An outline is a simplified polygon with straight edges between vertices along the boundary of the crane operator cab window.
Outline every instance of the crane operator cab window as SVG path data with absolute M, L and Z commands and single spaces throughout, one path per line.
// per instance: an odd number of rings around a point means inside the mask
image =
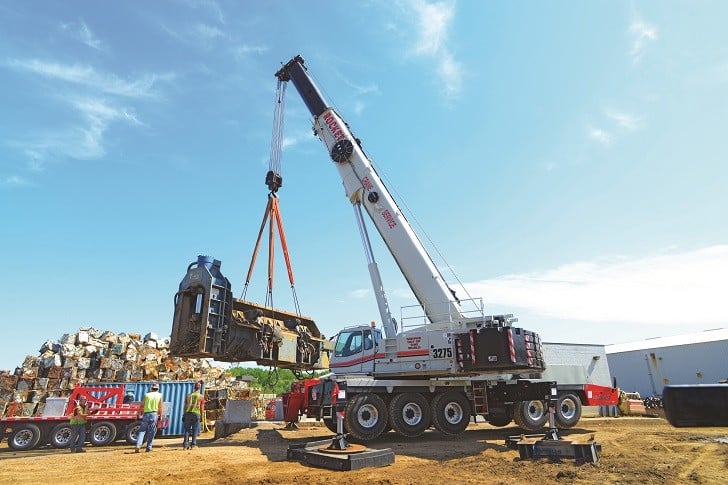
M 362 350 L 371 352 L 381 339 L 381 333 L 376 328 L 374 332 L 370 329 L 364 330 L 356 330 L 344 331 L 339 334 L 335 347 L 335 357 L 345 357 L 360 353 Z
M 344 357 L 353 355 L 362 351 L 363 339 L 362 331 L 358 330 L 353 331 L 344 331 L 339 334 L 335 348 L 335 357 Z

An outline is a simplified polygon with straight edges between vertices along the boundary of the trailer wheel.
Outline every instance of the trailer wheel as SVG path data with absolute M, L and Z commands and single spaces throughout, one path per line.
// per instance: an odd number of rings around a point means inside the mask
M 403 393 L 395 396 L 390 403 L 389 408 L 389 423 L 396 432 L 405 437 L 414 438 L 420 436 L 431 426 L 432 414 L 428 401 L 422 394 L 416 393 Z
M 465 431 L 470 421 L 471 410 L 469 402 L 467 398 L 463 393 L 455 391 L 450 391 L 436 395 L 432 402 L 432 420 L 434 425 L 437 430 L 444 434 L 453 436 L 458 435 Z
M 543 401 L 534 400 L 532 401 L 524 401 L 519 403 L 514 410 L 514 421 L 519 427 L 525 430 L 535 432 L 541 430 L 549 419 L 548 409 Z
M 59 423 L 52 429 L 49 438 L 50 443 L 52 447 L 57 448 L 67 448 L 70 443 L 72 434 L 72 430 L 70 424 L 66 423 Z
M 124 433 L 125 437 L 125 441 L 129 444 L 136 445 L 138 435 L 141 424 L 141 421 L 133 421 L 127 425 Z
M 387 407 L 382 398 L 375 394 L 371 393 L 363 393 L 355 396 L 347 402 L 345 414 L 345 427 L 353 438 L 362 441 L 367 441 L 376 439 L 383 433 L 388 424 L 387 411 Z
M 18 451 L 24 451 L 32 449 L 36 447 L 40 441 L 41 433 L 39 427 L 31 423 L 16 426 L 12 431 L 8 439 L 8 446 L 12 449 Z
M 559 428 L 564 429 L 568 429 L 573 427 L 580 421 L 582 410 L 582 405 L 578 396 L 573 393 L 566 393 L 558 397 L 555 420 Z
M 115 440 L 117 432 L 116 426 L 111 422 L 102 421 L 97 423 L 96 423 L 91 427 L 89 441 L 95 446 L 105 446 L 110 444 Z

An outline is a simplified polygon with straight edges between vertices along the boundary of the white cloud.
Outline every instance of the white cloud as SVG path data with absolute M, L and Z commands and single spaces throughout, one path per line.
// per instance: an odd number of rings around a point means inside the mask
M 112 102 L 87 97 L 81 98 L 64 98 L 80 117 L 80 121 L 73 123 L 67 123 L 67 127 L 52 132 L 33 135 L 33 141 L 24 143 L 21 149 L 28 160 L 28 168 L 33 171 L 41 172 L 49 161 L 66 157 L 83 160 L 89 160 L 103 157 L 106 153 L 105 144 L 105 136 L 110 126 L 115 123 L 124 123 L 137 126 L 143 125 L 131 108 L 115 106 Z
M 460 93 L 462 86 L 463 66 L 455 58 L 448 45 L 448 32 L 455 15 L 455 3 L 451 1 L 429 3 L 424 0 L 411 0 L 404 4 L 417 15 L 417 39 L 412 49 L 415 55 L 434 59 L 436 64 L 436 71 L 443 83 L 443 90 L 448 97 L 457 97 Z
M 35 59 L 13 59 L 8 62 L 8 66 L 17 70 L 27 71 L 48 78 L 62 81 L 95 89 L 105 93 L 133 98 L 154 97 L 159 96 L 153 90 L 154 83 L 161 80 L 166 81 L 171 81 L 175 77 L 170 74 L 159 75 L 155 74 L 147 74 L 135 80 L 125 81 L 112 74 L 99 73 L 90 66 L 70 65 L 64 65 L 53 62 L 48 62 Z
M 234 48 L 233 51 L 233 55 L 238 59 L 247 57 L 251 54 L 260 55 L 265 53 L 269 51 L 269 47 L 261 45 L 242 45 Z
M 725 303 L 725 276 L 728 272 L 728 245 L 717 245 L 687 252 L 664 254 L 636 259 L 614 258 L 609 261 L 575 262 L 542 272 L 512 275 L 471 283 L 465 285 L 471 295 L 482 295 L 488 303 L 523 309 L 536 316 L 586 322 L 632 323 L 658 326 L 723 325 L 728 324 L 728 307 Z
M 438 70 L 444 82 L 444 88 L 445 92 L 448 97 L 456 97 L 460 92 L 462 88 L 462 68 L 461 64 L 457 62 L 449 52 L 443 54 Z
M 0 179 L 0 186 L 9 187 L 20 187 L 29 186 L 32 184 L 27 180 L 17 175 L 13 175 Z
M 226 33 L 216 26 L 203 23 L 198 23 L 191 25 L 186 25 L 182 27 L 173 27 L 161 21 L 159 23 L 161 29 L 168 35 L 177 41 L 203 49 L 211 49 L 217 39 L 223 39 L 227 37 Z
M 365 104 L 364 103 L 360 101 L 356 101 L 353 106 L 353 113 L 358 116 L 362 114 L 365 108 Z
M 431 4 L 423 0 L 415 0 L 411 2 L 411 6 L 419 16 L 419 37 L 415 46 L 415 51 L 420 54 L 424 55 L 433 56 L 437 55 L 446 48 L 447 30 L 454 16 L 454 4 L 436 3 Z
M 607 118 L 615 122 L 620 127 L 628 131 L 634 131 L 640 128 L 642 124 L 641 119 L 630 113 L 624 112 L 620 112 L 612 110 L 608 110 L 606 113 Z
M 588 129 L 588 134 L 590 138 L 604 145 L 610 145 L 613 139 L 612 134 L 604 130 L 597 128 L 592 127 Z
M 191 30 L 192 35 L 202 42 L 207 42 L 215 39 L 220 37 L 224 37 L 224 34 L 219 28 L 205 24 L 196 24 Z
M 103 49 L 102 43 L 94 34 L 83 20 L 79 20 L 79 23 L 73 22 L 61 24 L 61 30 L 68 32 L 71 37 L 94 49 L 99 50 Z
M 199 8 L 207 10 L 211 12 L 219 23 L 224 24 L 225 20 L 223 13 L 218 3 L 212 0 L 187 0 L 187 4 L 192 8 Z
M 358 289 L 351 291 L 349 294 L 350 297 L 356 299 L 361 299 L 366 298 L 371 294 L 371 290 L 367 289 Z
M 99 158 L 105 155 L 105 136 L 110 126 L 115 123 L 123 123 L 134 126 L 144 126 L 132 107 L 122 106 L 115 100 L 119 98 L 146 99 L 157 100 L 162 96 L 153 89 L 157 81 L 169 81 L 175 78 L 173 74 L 158 75 L 149 73 L 131 81 L 121 79 L 115 75 L 99 72 L 90 66 L 74 65 L 66 65 L 34 59 L 11 59 L 5 64 L 10 68 L 40 76 L 56 82 L 48 93 L 50 97 L 64 104 L 70 105 L 78 116 L 69 118 L 62 126 L 45 132 L 31 134 L 32 141 L 15 142 L 20 151 L 26 155 L 28 169 L 35 171 L 42 171 L 48 162 L 66 157 L 85 160 Z
M 657 40 L 658 36 L 657 27 L 644 21 L 638 17 L 632 22 L 629 28 L 629 32 L 632 38 L 632 45 L 629 54 L 634 63 L 639 63 L 648 44 Z

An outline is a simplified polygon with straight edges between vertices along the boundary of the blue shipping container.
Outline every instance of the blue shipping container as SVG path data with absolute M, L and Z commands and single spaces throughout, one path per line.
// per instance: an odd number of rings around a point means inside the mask
M 184 412 L 184 404 L 186 396 L 194 390 L 194 383 L 197 381 L 146 381 L 142 382 L 129 382 L 121 383 L 115 382 L 85 383 L 84 387 L 92 386 L 105 387 L 123 387 L 125 390 L 124 394 L 131 397 L 132 402 L 138 402 L 142 401 L 145 393 L 149 391 L 152 383 L 158 383 L 162 394 L 165 405 L 165 414 L 169 414 L 170 420 L 168 428 L 161 430 L 161 436 L 180 436 L 184 434 L 182 419 Z

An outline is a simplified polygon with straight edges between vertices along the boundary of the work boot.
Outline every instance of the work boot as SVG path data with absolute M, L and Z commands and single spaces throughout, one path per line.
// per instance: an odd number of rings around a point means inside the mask
M 136 447 L 134 451 L 134 453 L 138 453 L 140 452 L 140 448 L 138 447 Z
M 76 452 L 79 453 L 85 453 L 86 451 L 85 449 L 81 448 L 82 449 L 77 449 Z

